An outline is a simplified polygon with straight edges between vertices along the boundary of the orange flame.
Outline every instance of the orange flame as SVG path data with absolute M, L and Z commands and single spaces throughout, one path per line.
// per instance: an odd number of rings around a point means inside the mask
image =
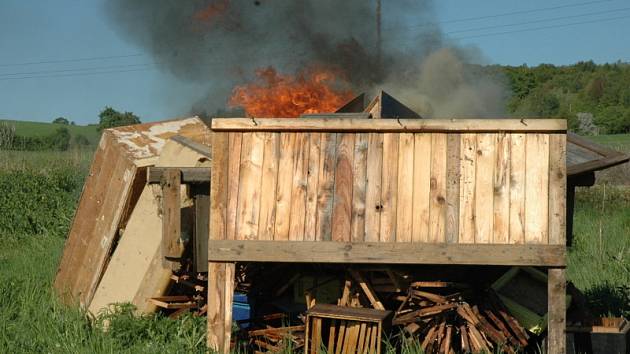
M 255 83 L 235 87 L 228 104 L 232 107 L 243 107 L 248 115 L 254 117 L 278 117 L 287 118 L 298 117 L 302 114 L 309 113 L 326 113 L 333 112 L 353 97 L 352 91 L 335 87 L 337 75 L 331 70 L 310 68 L 301 72 L 294 76 L 280 74 L 272 67 L 257 70 L 257 79 Z

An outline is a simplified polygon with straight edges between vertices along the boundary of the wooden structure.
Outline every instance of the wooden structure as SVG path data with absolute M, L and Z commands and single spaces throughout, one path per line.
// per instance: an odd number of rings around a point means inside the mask
M 212 165 L 211 170 L 208 295 L 208 345 L 222 352 L 229 352 L 232 296 L 234 284 L 234 262 L 306 262 L 512 265 L 533 265 L 549 267 L 549 349 L 556 354 L 564 352 L 565 290 L 566 121 L 562 120 L 528 119 L 439 120 L 423 119 L 340 119 L 333 116 L 297 120 L 275 119 L 214 119 L 212 123 Z
M 392 311 L 347 307 L 324 304 L 317 304 L 308 310 L 306 314 L 306 336 L 304 354 L 318 354 L 321 348 L 326 348 L 328 353 L 349 353 L 370 354 L 381 353 L 382 330 L 387 326 L 386 319 L 392 316 Z

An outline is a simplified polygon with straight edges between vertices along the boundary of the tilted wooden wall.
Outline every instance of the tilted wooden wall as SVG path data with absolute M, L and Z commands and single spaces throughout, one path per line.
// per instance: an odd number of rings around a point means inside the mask
M 216 159 L 212 170 L 225 169 L 226 183 L 223 200 L 216 208 L 223 208 L 225 219 L 221 229 L 213 228 L 211 239 L 248 240 L 496 244 L 564 244 L 566 176 L 566 122 L 558 120 L 522 120 L 500 119 L 476 120 L 403 120 L 332 119 L 289 120 L 215 119 L 213 125 L 214 134 L 222 135 L 226 142 L 224 159 Z

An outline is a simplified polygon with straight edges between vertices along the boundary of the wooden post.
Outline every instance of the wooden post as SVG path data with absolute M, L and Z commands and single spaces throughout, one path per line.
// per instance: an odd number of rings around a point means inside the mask
M 196 272 L 208 272 L 208 246 L 209 224 L 209 215 L 210 199 L 207 193 L 197 194 L 194 199 L 195 207 L 195 220 L 194 243 L 194 250 L 193 255 Z
M 176 169 L 168 169 L 163 175 L 161 180 L 162 194 L 162 222 L 163 220 L 161 250 L 163 267 L 167 268 L 175 265 L 169 261 L 172 257 L 181 258 L 181 248 L 183 248 L 181 241 L 181 211 L 180 198 L 181 172 Z
M 565 268 L 548 268 L 548 326 L 547 349 L 547 353 L 552 354 L 562 354 L 566 353 L 566 336 L 565 332 L 566 326 L 566 272 Z

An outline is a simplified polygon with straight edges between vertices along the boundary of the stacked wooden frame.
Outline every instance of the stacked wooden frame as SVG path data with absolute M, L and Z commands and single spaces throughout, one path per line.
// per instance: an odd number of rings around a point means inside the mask
M 234 262 L 307 262 L 421 264 L 529 265 L 549 267 L 549 352 L 564 352 L 565 281 L 566 121 L 541 119 L 452 119 L 448 120 L 416 119 L 339 119 L 332 116 L 297 120 L 275 119 L 214 119 L 212 123 L 212 162 L 210 202 L 208 313 L 208 345 L 221 352 L 229 352 Z

